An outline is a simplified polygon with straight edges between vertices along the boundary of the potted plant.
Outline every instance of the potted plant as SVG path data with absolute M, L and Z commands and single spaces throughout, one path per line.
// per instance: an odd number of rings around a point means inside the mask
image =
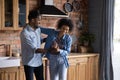
M 95 38 L 95 35 L 93 34 L 88 33 L 90 32 L 84 32 L 79 36 L 78 41 L 80 45 L 81 52 L 82 52 L 82 48 L 84 48 L 83 52 L 91 52 L 93 50 L 89 50 L 91 47 L 91 43 L 94 42 Z

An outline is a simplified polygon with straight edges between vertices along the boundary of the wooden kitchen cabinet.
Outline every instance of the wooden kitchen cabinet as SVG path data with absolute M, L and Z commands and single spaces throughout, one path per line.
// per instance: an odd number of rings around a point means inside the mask
M 67 80 L 98 80 L 98 67 L 99 69 L 98 64 L 99 54 L 92 54 L 88 53 L 88 54 L 75 53 L 71 53 L 68 57 L 69 65 L 67 77 Z M 47 59 L 42 58 L 45 60 L 43 60 L 44 68 L 44 74 L 45 80 L 50 80 L 49 75 L 49 71 L 48 73 L 49 67 L 47 64 L 45 64 L 47 60 Z M 20 75 L 19 78 L 20 76 L 19 80 L 25 80 L 24 69 L 22 65 L 20 69 L 19 68 L 20 72 L 19 73 Z
M 71 53 L 68 57 L 69 65 L 67 77 L 67 80 L 98 80 L 98 68 L 99 68 L 98 66 L 99 54 L 90 54 L 92 53 L 85 54 L 75 53 Z M 8 68 L 6 68 L 0 69 L 0 80 L 25 80 L 25 76 L 23 64 L 22 66 L 22 63 L 20 67 Z M 46 58 L 43 58 L 44 72 L 44 76 L 45 80 L 50 80 L 49 75 L 49 65 L 45 63 L 48 61 Z M 34 76 L 34 80 L 36 80 L 35 78 Z
M 18 67 L 12 67 L 10 68 L 0 68 L 0 80 L 18 80 L 19 73 L 18 72 Z
M 79 58 L 79 57 L 78 58 L 71 58 L 69 59 L 69 64 L 70 65 L 68 70 L 68 79 L 67 80 L 87 80 L 85 79 L 86 77 L 85 77 L 87 73 L 86 72 L 87 71 L 87 61 L 89 60 L 87 58 Z M 88 80 L 88 79 L 87 79 Z
M 87 54 L 83 53 L 85 54 L 81 53 L 71 53 L 68 57 L 69 66 L 67 76 L 67 80 L 98 80 L 98 67 L 99 69 L 98 65 L 99 63 L 98 62 L 99 58 L 99 54 L 97 53 L 85 53 Z M 50 74 L 44 74 L 47 75 L 45 80 L 50 80 L 49 75 Z M 49 70 L 49 68 L 48 66 L 46 70 Z M 46 64 L 45 66 L 47 66 Z M 48 73 L 47 71 L 46 73 Z
M 2 19 L 1 22 L 1 30 L 19 30 L 26 24 L 27 20 L 28 13 L 29 9 L 28 10 L 29 6 L 28 7 L 29 3 L 28 1 L 30 0 L 1 0 L 1 6 L 0 4 L 1 10 L 0 8 L 1 16 L 0 18 Z
M 75 56 L 74 52 L 72 57 L 68 57 L 69 61 L 69 65 L 70 65 L 68 69 L 68 79 L 66 80 L 98 80 L 98 63 L 99 55 L 97 54 L 84 54 L 86 55 L 82 54 L 84 55 L 80 54 L 82 55 L 78 54 L 80 55 L 76 54 Z

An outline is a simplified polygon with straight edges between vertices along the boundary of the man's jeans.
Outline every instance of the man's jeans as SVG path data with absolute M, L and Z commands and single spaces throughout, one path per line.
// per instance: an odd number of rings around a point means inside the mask
M 44 80 L 43 75 L 43 65 L 42 65 L 38 67 L 32 67 L 25 65 L 24 64 L 24 68 L 26 79 L 27 80 L 33 80 L 33 74 L 35 74 L 36 80 Z

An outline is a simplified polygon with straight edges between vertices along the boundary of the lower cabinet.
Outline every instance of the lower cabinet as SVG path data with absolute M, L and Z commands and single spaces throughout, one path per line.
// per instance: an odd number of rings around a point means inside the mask
M 98 80 L 98 63 L 99 55 L 97 54 L 73 54 L 75 53 L 71 54 L 72 55 L 68 56 L 69 65 L 70 65 L 68 69 L 67 80 Z M 24 67 L 21 65 L 20 67 L 4 68 L 0 68 L 0 80 L 26 80 L 25 78 Z M 43 59 L 44 71 L 44 76 L 45 80 L 50 80 L 49 75 L 49 65 L 47 64 L 48 60 L 45 58 Z M 36 80 L 35 78 L 34 76 L 34 80 Z
M 88 59 L 86 58 L 69 58 L 69 65 L 70 65 L 68 69 L 68 79 L 66 80 L 89 80 L 87 79 L 86 78 L 87 73 L 88 75 L 87 70 L 88 72 L 87 67 L 87 63 Z
M 0 80 L 19 80 L 18 77 L 19 76 L 18 69 L 17 67 L 13 67 L 11 68 L 1 68 L 0 71 Z
M 92 55 L 84 55 L 67 58 L 69 59 L 69 65 L 70 65 L 68 69 L 68 75 L 67 80 L 98 80 L 98 63 L 99 55 L 95 54 L 94 55 L 90 54 Z

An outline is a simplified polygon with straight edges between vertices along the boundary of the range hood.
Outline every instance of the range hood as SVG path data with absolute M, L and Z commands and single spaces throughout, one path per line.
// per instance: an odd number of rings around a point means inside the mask
M 47 16 L 60 17 L 68 17 L 68 15 L 54 6 L 53 4 L 53 0 L 41 0 L 41 5 L 39 10 L 40 10 L 41 17 L 42 16 Z

